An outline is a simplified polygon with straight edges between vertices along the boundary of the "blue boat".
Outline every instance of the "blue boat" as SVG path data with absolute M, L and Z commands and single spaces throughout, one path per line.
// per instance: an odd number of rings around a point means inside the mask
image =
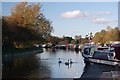
M 86 59 L 91 58 L 89 57 L 93 57 L 94 53 L 95 53 L 96 47 L 94 46 L 84 46 L 82 50 L 82 56 Z
M 110 50 L 108 49 L 102 50 L 98 50 L 94 47 L 96 46 L 85 46 L 83 49 L 82 56 L 83 56 L 85 61 L 87 61 L 91 63 L 95 63 L 109 65 L 114 66 L 118 65 L 116 66 L 120 66 L 120 60 L 115 58 L 116 55 L 114 49 Z

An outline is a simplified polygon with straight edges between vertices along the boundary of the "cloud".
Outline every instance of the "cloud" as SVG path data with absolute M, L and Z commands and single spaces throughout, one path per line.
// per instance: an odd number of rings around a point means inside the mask
M 117 21 L 113 19 L 103 18 L 97 18 L 92 21 L 95 23 L 99 24 L 103 24 L 115 22 Z
M 111 15 L 113 13 L 109 11 L 102 11 L 100 12 L 96 12 L 97 15 Z
M 73 11 L 69 11 L 64 13 L 63 12 L 61 16 L 65 18 L 72 18 L 85 17 L 89 15 L 89 13 L 87 12 L 83 12 L 79 10 L 75 10 Z

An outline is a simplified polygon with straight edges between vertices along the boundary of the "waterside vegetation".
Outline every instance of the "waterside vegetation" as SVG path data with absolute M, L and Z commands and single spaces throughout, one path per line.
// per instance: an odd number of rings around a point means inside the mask
M 106 43 L 106 44 L 110 42 L 111 41 L 120 41 L 120 32 L 119 28 L 115 27 L 116 28 L 111 28 L 109 25 L 106 30 L 101 30 L 100 32 L 96 32 L 94 36 L 92 32 L 85 33 L 88 34 L 83 38 L 82 39 L 81 35 L 76 35 L 73 40 L 73 38 L 69 36 L 65 36 L 65 35 L 61 38 L 52 35 L 50 34 L 54 31 L 52 26 L 52 22 L 48 19 L 46 18 L 42 12 L 41 8 L 42 8 L 41 4 L 29 4 L 26 2 L 21 2 L 16 5 L 16 6 L 11 9 L 11 14 L 8 16 L 3 16 L 2 19 L 2 45 L 3 53 L 14 52 L 22 52 L 30 50 L 36 50 L 36 48 L 42 48 L 40 47 L 35 47 L 35 44 L 46 44 L 50 43 L 53 45 L 61 44 L 59 45 L 75 44 L 73 45 L 80 44 L 78 45 L 83 44 L 91 42 L 89 41 L 96 43 L 94 44 L 102 43 Z

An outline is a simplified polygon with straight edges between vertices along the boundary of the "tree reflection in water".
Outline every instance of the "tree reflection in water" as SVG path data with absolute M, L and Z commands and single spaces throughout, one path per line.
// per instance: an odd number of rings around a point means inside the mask
M 4 66 L 3 64 L 3 78 L 75 78 L 73 77 L 79 78 L 83 72 L 84 66 L 83 58 L 80 52 L 71 51 L 67 50 L 56 50 L 54 51 L 50 49 L 46 49 L 48 50 L 44 50 L 44 52 L 39 54 L 33 55 L 26 55 L 15 58 L 13 60 L 5 62 L 3 62 Z M 72 59 L 73 63 L 74 64 L 65 65 L 65 61 Z M 63 62 L 59 64 L 58 62 L 60 57 L 61 61 Z
M 48 67 L 46 66 L 48 65 L 44 65 L 40 60 L 40 58 L 38 58 L 34 55 L 30 55 L 28 56 L 22 56 L 15 58 L 12 60 L 8 62 L 9 61 L 3 63 L 4 67 L 3 65 L 3 69 L 2 73 L 3 71 L 2 75 L 3 73 L 2 77 L 3 79 L 6 78 L 40 78 L 47 77 L 45 78 L 50 77 L 50 71 Z

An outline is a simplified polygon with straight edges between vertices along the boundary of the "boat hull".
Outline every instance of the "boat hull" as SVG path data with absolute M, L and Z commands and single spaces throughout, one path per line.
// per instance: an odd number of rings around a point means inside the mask
M 115 51 L 115 58 L 119 60 L 120 60 L 120 44 L 116 44 L 111 47 L 114 47 Z

